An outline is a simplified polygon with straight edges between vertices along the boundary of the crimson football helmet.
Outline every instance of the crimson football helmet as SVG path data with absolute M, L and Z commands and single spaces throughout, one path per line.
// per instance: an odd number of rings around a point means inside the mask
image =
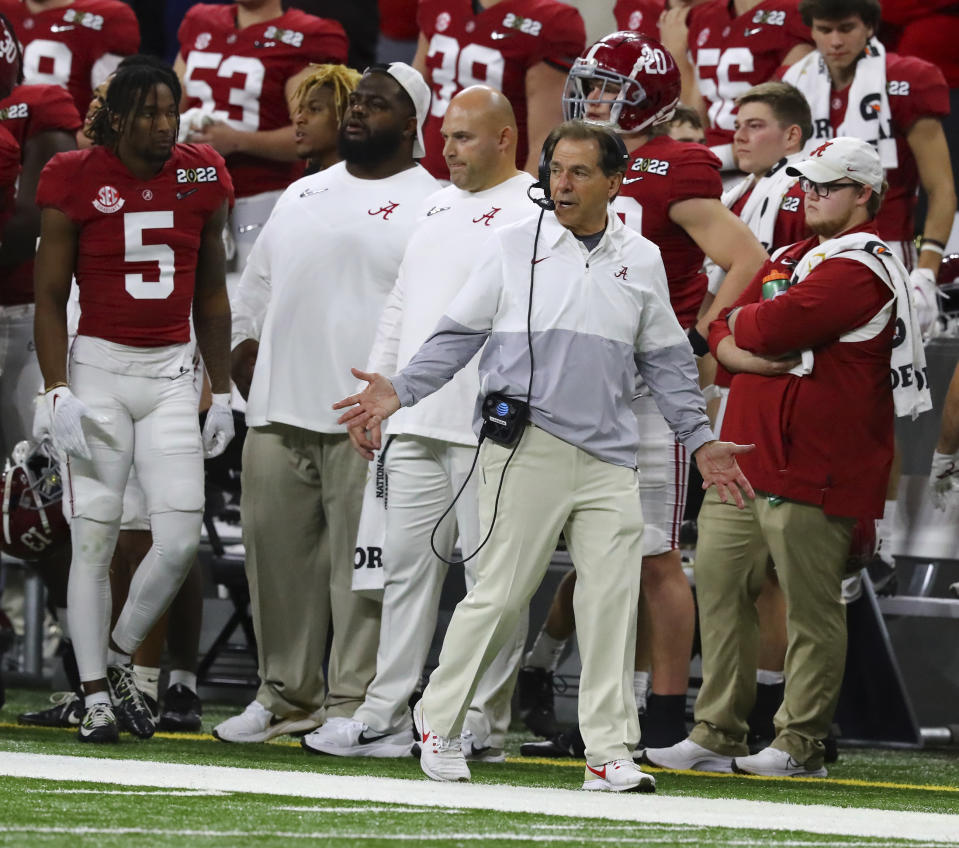
M 22 82 L 22 56 L 19 43 L 14 30 L 12 26 L 5 16 L 0 15 L 0 99 L 8 96 L 14 87 Z
M 17 444 L 7 462 L 6 468 L 0 481 L 0 506 L 2 510 L 2 534 L 0 538 L 0 549 L 11 556 L 28 561 L 36 560 L 60 548 L 69 538 L 69 528 L 62 510 L 62 481 L 55 453 L 50 442 L 45 440 L 37 445 L 24 441 Z
M 650 126 L 670 121 L 679 100 L 681 85 L 679 71 L 669 51 L 653 38 L 629 30 L 610 34 L 597 42 L 575 61 L 569 73 L 563 97 L 565 119 L 581 119 L 621 133 L 638 133 Z
M 954 320 L 959 317 L 959 254 L 953 253 L 945 256 L 941 262 L 938 277 L 938 282 L 940 298 L 940 308 L 942 313 L 950 322 L 950 327 L 955 331 Z

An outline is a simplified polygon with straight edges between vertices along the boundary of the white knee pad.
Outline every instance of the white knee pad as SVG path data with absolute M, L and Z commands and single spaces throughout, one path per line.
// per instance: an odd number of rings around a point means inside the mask
M 74 456 L 66 464 L 69 484 L 64 499 L 69 505 L 69 519 L 81 518 L 88 519 L 92 522 L 110 524 L 120 520 L 123 512 L 123 500 L 121 494 L 114 490 L 92 475 L 91 463 L 78 461 Z

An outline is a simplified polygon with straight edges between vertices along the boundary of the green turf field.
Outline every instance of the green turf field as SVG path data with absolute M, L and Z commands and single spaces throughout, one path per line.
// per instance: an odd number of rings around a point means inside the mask
M 910 752 L 843 750 L 828 779 L 810 780 L 710 776 L 656 771 L 658 790 L 656 796 L 580 792 L 583 762 L 510 758 L 505 765 L 474 764 L 472 785 L 438 784 L 425 780 L 415 760 L 338 759 L 309 755 L 291 738 L 246 747 L 221 743 L 206 735 L 177 736 L 161 734 L 146 742 L 123 735 L 117 746 L 88 746 L 76 742 L 73 731 L 17 727 L 16 712 L 43 705 L 45 693 L 11 692 L 0 716 L 0 846 L 206 846 L 314 844 L 344 846 L 414 845 L 447 846 L 530 844 L 548 846 L 668 845 L 701 846 L 740 845 L 959 845 L 959 750 Z M 234 713 L 235 708 L 207 708 L 207 727 Z M 522 735 L 515 735 L 507 751 L 517 752 Z

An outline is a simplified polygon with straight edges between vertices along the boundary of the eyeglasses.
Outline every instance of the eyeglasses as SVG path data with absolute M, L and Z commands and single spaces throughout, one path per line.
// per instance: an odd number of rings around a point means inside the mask
M 814 192 L 820 198 L 828 198 L 833 190 L 849 187 L 861 187 L 859 182 L 844 182 L 816 183 L 805 177 L 799 177 L 799 183 L 800 189 L 805 193 Z

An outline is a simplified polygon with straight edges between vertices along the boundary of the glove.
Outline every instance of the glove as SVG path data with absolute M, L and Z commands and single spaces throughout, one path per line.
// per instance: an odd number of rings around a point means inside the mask
M 46 418 L 50 421 L 50 434 L 55 447 L 62 453 L 74 455 L 84 459 L 91 459 L 91 454 L 83 432 L 82 419 L 87 418 L 98 423 L 107 423 L 109 419 L 101 416 L 97 416 L 65 386 L 61 386 L 47 392 L 43 397 L 47 408 Z
M 917 268 L 910 272 L 910 283 L 912 290 L 912 299 L 921 331 L 925 334 L 933 325 L 939 316 L 938 293 L 935 273 L 930 269 L 924 268 Z
M 51 411 L 50 405 L 45 394 L 42 392 L 36 396 L 34 403 L 34 413 L 31 433 L 33 441 L 40 443 L 44 439 L 50 437 L 52 428 Z
M 930 496 L 934 506 L 938 509 L 944 510 L 950 505 L 959 504 L 959 452 L 952 454 L 943 454 L 935 451 L 933 455 L 929 482 Z
M 202 437 L 205 458 L 213 458 L 222 454 L 235 434 L 233 415 L 230 406 L 230 393 L 212 394 L 212 404 L 207 411 Z

